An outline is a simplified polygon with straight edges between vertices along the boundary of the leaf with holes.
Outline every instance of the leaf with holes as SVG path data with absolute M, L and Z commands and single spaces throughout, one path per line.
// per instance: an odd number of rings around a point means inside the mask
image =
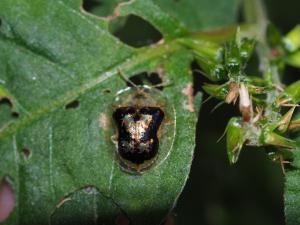
M 205 0 L 153 0 L 153 2 L 170 15 L 179 20 L 186 27 L 191 31 L 196 31 L 204 29 L 208 29 L 217 28 L 225 26 L 231 25 L 235 22 L 238 5 L 236 0 L 226 0 L 228 1 L 212 0 L 209 1 Z M 86 0 L 84 6 L 88 10 L 97 15 L 102 16 L 109 16 L 113 14 L 114 8 L 121 2 L 125 2 L 129 0 L 103 0 L 99 1 L 91 0 Z
M 15 202 L 13 210 L 3 224 L 74 224 L 74 220 L 80 212 L 80 222 L 88 224 L 112 224 L 116 222 L 120 224 L 159 224 L 173 207 L 184 186 L 189 173 L 195 142 L 196 115 L 193 106 L 190 65 L 193 59 L 192 53 L 176 42 L 176 38 L 187 34 L 188 30 L 177 18 L 171 16 L 149 1 L 136 0 L 120 5 L 116 10 L 116 15 L 134 14 L 148 21 L 161 32 L 166 42 L 148 47 L 135 49 L 121 42 L 109 32 L 110 20 L 98 18 L 87 13 L 80 8 L 80 0 L 35 1 L 23 0 L 2 0 L 0 4 L 0 102 L 0 178 L 10 189 L 11 197 Z M 162 150 L 166 157 L 140 175 L 135 175 L 125 172 L 118 161 L 115 146 L 111 139 L 115 132 L 111 112 L 116 93 L 126 87 L 126 82 L 118 75 L 120 71 L 129 76 L 146 72 L 157 72 L 162 82 L 172 83 L 159 92 L 166 98 L 167 106 L 176 108 L 171 119 L 164 122 L 176 128 L 174 132 L 168 132 L 162 138 Z M 170 143 L 167 149 L 163 143 Z

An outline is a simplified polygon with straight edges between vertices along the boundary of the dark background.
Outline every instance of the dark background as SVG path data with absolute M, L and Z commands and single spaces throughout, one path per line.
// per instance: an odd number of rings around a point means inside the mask
M 197 126 L 197 145 L 190 177 L 174 211 L 173 219 L 177 225 L 193 224 L 206 225 L 284 225 L 284 212 L 283 199 L 284 177 L 280 165 L 270 161 L 262 149 L 254 148 L 244 148 L 237 164 L 233 166 L 229 165 L 227 158 L 224 138 L 218 143 L 216 142 L 223 133 L 229 119 L 233 116 L 239 115 L 237 108 L 227 105 L 222 106 L 212 113 L 210 112 L 218 102 L 213 100 L 202 105 Z M 161 38 L 159 33 L 147 23 L 136 17 L 130 17 L 126 22 L 119 21 L 111 27 L 116 36 L 126 43 L 137 47 L 157 41 Z M 265 0 L 269 18 L 284 34 L 300 22 L 300 0 Z M 287 84 L 299 78 L 300 71 L 290 67 L 286 71 L 284 80 Z M 85 9 L 92 12 L 96 12 L 95 7 L 102 7 L 97 0 L 85 0 L 84 5 Z M 200 75 L 195 73 L 195 86 L 199 89 L 204 80 Z M 144 31 L 137 34 L 136 28 Z

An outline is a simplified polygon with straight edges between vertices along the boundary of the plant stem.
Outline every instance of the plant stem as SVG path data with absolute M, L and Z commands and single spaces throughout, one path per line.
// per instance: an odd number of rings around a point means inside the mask
M 266 34 L 265 36 L 267 25 L 268 25 L 268 21 L 266 13 L 265 8 L 261 0 L 244 0 L 243 8 L 244 12 L 244 18 L 247 23 L 253 23 L 257 25 L 255 26 L 259 29 L 257 33 L 258 33 L 259 37 L 257 37 L 260 41 L 265 42 L 265 40 Z
M 254 23 L 256 31 L 258 42 L 258 46 L 257 51 L 259 58 L 260 64 L 259 66 L 260 70 L 263 74 L 264 78 L 270 82 L 275 84 L 280 87 L 282 86 L 279 70 L 277 65 L 270 62 L 271 50 L 267 42 L 267 27 L 269 23 L 266 12 L 265 7 L 262 0 L 243 0 L 243 8 L 244 18 L 247 23 Z

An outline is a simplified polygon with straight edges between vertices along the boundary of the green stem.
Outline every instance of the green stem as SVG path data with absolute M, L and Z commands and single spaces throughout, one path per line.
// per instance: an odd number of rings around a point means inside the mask
M 257 28 L 259 28 L 259 33 L 258 31 L 259 36 L 259 40 L 264 42 L 265 40 L 265 34 L 266 28 L 268 24 L 268 21 L 266 13 L 265 8 L 261 0 L 244 0 L 243 8 L 244 12 L 244 18 L 246 22 L 252 24 L 252 23 L 256 24 Z
M 257 31 L 257 38 L 259 42 L 258 45 L 257 52 L 259 57 L 260 65 L 260 69 L 263 74 L 265 79 L 272 83 L 273 83 L 279 86 L 283 86 L 280 79 L 280 75 L 278 66 L 273 64 L 270 62 L 271 50 L 267 42 L 267 27 L 269 23 L 265 9 L 265 7 L 262 0 L 243 0 L 243 10 L 245 22 L 250 23 L 254 23 Z

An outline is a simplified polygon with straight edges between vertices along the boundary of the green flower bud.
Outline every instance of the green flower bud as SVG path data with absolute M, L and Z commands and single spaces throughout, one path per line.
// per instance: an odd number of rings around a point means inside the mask
M 289 52 L 293 52 L 297 51 L 300 47 L 300 25 L 298 25 L 286 35 L 283 40 L 284 48 Z
M 227 125 L 226 132 L 227 130 L 227 152 L 228 158 L 231 164 L 236 163 L 238 159 L 243 145 L 246 140 L 244 134 L 242 126 L 242 120 L 239 118 L 234 117 L 232 118 L 231 118 Z

